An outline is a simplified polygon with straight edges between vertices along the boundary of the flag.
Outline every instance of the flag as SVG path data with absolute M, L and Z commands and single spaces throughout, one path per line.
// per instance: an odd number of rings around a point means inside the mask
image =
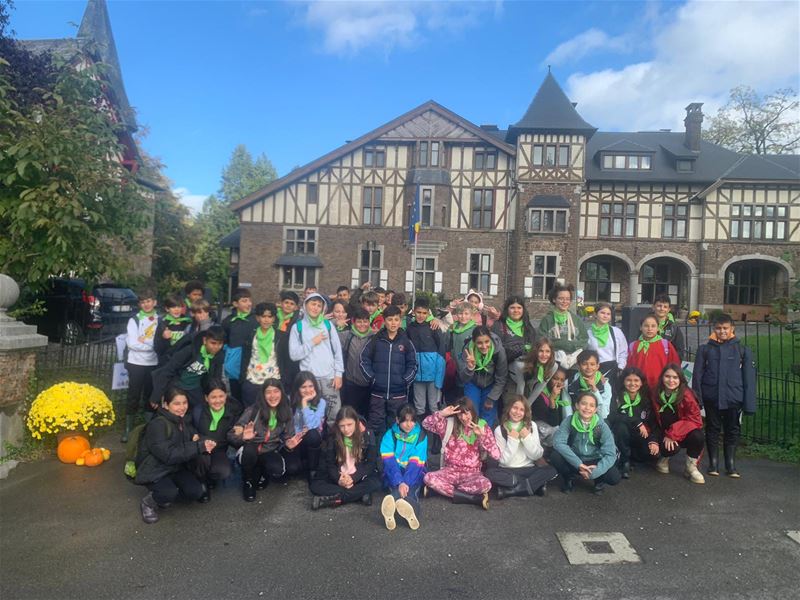
M 409 224 L 409 243 L 416 243 L 421 224 L 420 215 L 421 211 L 420 208 L 420 185 L 417 184 L 415 193 L 414 202 L 412 207 L 411 216 Z

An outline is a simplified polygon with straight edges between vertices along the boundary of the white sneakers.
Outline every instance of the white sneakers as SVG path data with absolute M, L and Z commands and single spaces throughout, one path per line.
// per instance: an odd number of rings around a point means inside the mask
M 381 511 L 387 530 L 393 531 L 396 527 L 395 511 L 407 521 L 411 530 L 419 530 L 420 524 L 413 507 L 407 500 L 401 498 L 395 501 L 394 497 L 390 493 L 383 498 L 381 505 Z

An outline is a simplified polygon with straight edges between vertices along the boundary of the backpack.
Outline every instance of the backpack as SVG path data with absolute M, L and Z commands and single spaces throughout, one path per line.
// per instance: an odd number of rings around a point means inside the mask
M 126 477 L 130 482 L 134 483 L 137 471 L 137 467 L 140 466 L 146 455 L 146 447 L 141 443 L 147 428 L 153 420 L 137 425 L 129 434 L 125 449 L 125 460 L 123 472 Z M 165 420 L 168 436 L 171 437 L 172 429 Z
M 331 333 L 331 327 L 330 323 L 327 319 L 323 319 L 324 324 L 328 334 L 328 338 L 331 348 L 331 353 L 335 356 L 334 346 L 333 345 Z M 303 338 L 303 328 L 302 326 L 303 320 L 301 319 L 296 322 L 296 326 L 298 331 L 300 342 L 302 345 L 304 343 Z

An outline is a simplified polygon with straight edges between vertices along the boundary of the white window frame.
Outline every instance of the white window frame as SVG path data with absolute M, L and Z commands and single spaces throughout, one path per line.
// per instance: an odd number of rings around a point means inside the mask
M 494 249 L 484 248 L 468 248 L 466 255 L 466 265 L 465 272 L 468 276 L 467 281 L 470 288 L 479 290 L 485 295 L 491 295 L 492 277 L 495 267 L 495 254 Z M 480 286 L 472 286 L 472 278 L 473 272 L 471 269 L 471 255 L 474 254 L 489 255 L 489 270 L 485 271 L 479 268 L 478 275 L 478 282 L 484 274 L 489 276 L 489 282 L 487 287 L 485 290 L 480 288 Z
M 319 256 L 319 228 L 317 227 L 293 226 L 284 226 L 283 230 L 282 249 L 284 254 L 288 254 L 300 256 Z M 300 231 L 298 230 L 307 231 L 314 231 L 314 252 L 312 253 L 307 252 L 301 253 L 293 252 L 289 252 L 288 247 L 289 240 L 288 239 L 288 232 L 289 230 Z M 302 242 L 308 244 L 307 239 Z M 293 243 L 298 243 L 295 239 Z
M 280 266 L 280 289 L 293 290 L 302 290 L 310 286 L 317 287 L 317 283 L 319 278 L 320 267 L 307 267 L 283 265 L 284 266 Z M 288 285 L 285 276 L 285 269 L 305 269 L 304 280 L 303 284 L 299 286 L 295 285 Z M 309 282 L 308 279 L 308 275 L 309 269 L 313 274 L 313 281 Z
M 431 187 L 424 187 L 420 189 L 420 222 L 422 227 L 432 227 L 434 223 L 434 189 Z M 426 192 L 430 194 L 430 212 L 427 223 L 424 217 L 425 197 Z
M 385 254 L 385 246 L 374 242 L 367 242 L 358 245 L 356 261 L 356 269 L 358 273 L 359 286 L 366 282 L 363 278 L 361 272 L 367 270 L 369 281 L 372 281 L 373 274 L 377 271 L 378 283 L 372 285 L 380 285 L 380 281 L 383 279 L 382 272 L 384 268 Z M 361 257 L 363 251 L 380 252 L 379 266 L 370 265 L 366 270 L 362 265 Z
M 551 235 L 568 233 L 569 229 L 569 209 L 565 208 L 551 207 L 532 207 L 528 209 L 528 225 L 527 229 L 529 233 L 551 234 Z M 546 230 L 542 227 L 544 220 L 544 212 L 552 212 L 552 218 L 553 230 Z M 564 225 L 564 231 L 556 230 L 557 214 L 563 211 L 565 220 Z M 541 212 L 539 229 L 533 229 L 533 212 Z
M 418 269 L 416 263 L 414 272 L 416 276 L 422 275 L 422 286 L 418 285 L 415 277 L 414 286 L 415 290 L 422 290 L 435 293 L 438 267 L 438 256 L 426 254 L 427 255 L 417 255 L 415 260 L 424 262 L 428 260 L 433 260 L 433 270 L 421 269 L 423 270 Z M 424 274 L 428 274 L 432 275 L 431 288 L 427 289 L 424 285 L 425 279 Z
M 561 267 L 561 258 L 559 252 L 536 251 L 530 254 L 530 275 L 532 279 L 531 286 L 531 296 L 533 300 L 547 300 L 548 293 L 553 286 L 559 279 Z M 535 270 L 536 257 L 544 257 L 544 273 L 536 273 Z M 547 272 L 547 257 L 555 257 L 555 270 L 553 273 Z M 537 294 L 536 289 L 536 283 L 537 279 L 542 279 L 542 289 L 541 294 Z M 552 279 L 552 283 L 548 287 L 548 279 Z

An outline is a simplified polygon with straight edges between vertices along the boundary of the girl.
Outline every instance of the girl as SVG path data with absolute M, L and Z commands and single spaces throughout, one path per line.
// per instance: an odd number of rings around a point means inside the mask
M 542 337 L 549 337 L 556 352 L 556 360 L 563 366 L 570 369 L 574 366 L 577 355 L 588 343 L 588 335 L 584 323 L 570 308 L 573 298 L 575 288 L 571 285 L 564 285 L 558 284 L 548 293 L 548 299 L 553 307 L 540 321 L 538 332 Z
M 427 473 L 424 478 L 425 486 L 444 496 L 451 497 L 454 504 L 475 504 L 488 510 L 489 505 L 488 492 L 491 488 L 491 482 L 481 474 L 482 463 L 481 456 L 484 453 L 495 460 L 500 459 L 500 452 L 490 428 L 483 419 L 479 419 L 472 401 L 467 397 L 462 397 L 453 405 L 426 417 L 422 424 L 424 428 L 442 438 L 441 470 Z
M 258 325 L 249 344 L 245 344 L 242 349 L 242 372 L 240 376 L 242 383 L 242 402 L 246 407 L 256 403 L 265 379 L 281 377 L 278 365 L 277 346 L 278 336 L 275 326 L 277 311 L 275 304 L 264 302 L 256 305 L 253 312 Z
M 598 352 L 600 363 L 600 370 L 613 390 L 618 388 L 617 374 L 626 367 L 628 352 L 628 343 L 623 332 L 611 323 L 612 317 L 612 308 L 609 303 L 601 302 L 595 305 L 595 320 L 588 330 L 589 342 L 589 348 Z
M 292 411 L 279 379 L 271 378 L 264 381 L 259 400 L 245 410 L 234 427 L 228 432 L 228 441 L 239 448 L 239 458 L 243 474 L 243 496 L 245 501 L 250 502 L 255 501 L 257 489 L 264 489 L 267 485 L 270 477 L 277 478 L 286 474 L 290 475 L 297 474 L 298 470 L 289 471 L 286 466 L 291 466 L 296 470 L 296 463 L 287 464 L 285 460 L 287 453 L 295 449 L 302 439 L 302 435 L 295 435 Z
M 505 409 L 500 424 L 495 430 L 495 439 L 500 451 L 499 466 L 487 468 L 486 475 L 497 488 L 498 499 L 514 496 L 544 496 L 547 482 L 555 478 L 558 474 L 552 466 L 538 466 L 534 463 L 543 457 L 543 449 L 539 441 L 538 429 L 532 424 L 530 407 L 523 396 L 517 396 Z
M 300 442 L 292 453 L 286 454 L 287 470 L 298 472 L 304 469 L 308 470 L 310 476 L 317 470 L 322 442 L 326 410 L 326 400 L 322 398 L 319 384 L 313 374 L 307 371 L 301 371 L 295 379 L 291 395 L 291 400 L 294 411 L 293 423 L 296 434 L 300 438 Z
M 650 392 L 644 375 L 641 370 L 635 367 L 628 367 L 622 371 L 619 377 L 620 385 L 616 396 L 617 400 L 608 418 L 609 425 L 614 435 L 615 442 L 620 454 L 619 461 L 619 467 L 623 478 L 629 478 L 631 469 L 630 460 L 632 455 L 639 461 L 643 462 L 647 460 L 648 454 L 647 442 L 648 432 L 644 424 L 650 413 Z
M 576 412 L 564 419 L 554 437 L 554 450 L 550 457 L 551 464 L 562 477 L 562 492 L 567 493 L 572 492 L 574 475 L 580 475 L 583 479 L 594 481 L 594 494 L 601 494 L 607 485 L 616 485 L 620 480 L 620 474 L 616 467 L 616 451 L 613 436 L 608 426 L 597 414 L 597 398 L 593 393 L 586 391 L 580 394 L 575 406 Z
M 350 325 L 350 321 L 347 304 L 343 301 L 338 299 L 333 302 L 331 312 L 326 317 L 335 327 L 337 332 L 346 331 Z
M 190 420 L 185 420 L 189 405 L 188 396 L 181 390 L 170 386 L 164 396 L 163 403 L 156 413 L 156 417 L 147 424 L 140 444 L 135 483 L 147 485 L 149 492 L 141 501 L 140 508 L 143 521 L 149 525 L 158 521 L 158 509 L 168 507 L 181 494 L 187 500 L 198 500 L 205 492 L 204 486 L 194 473 L 191 462 L 204 452 L 209 453 L 214 450 L 216 443 L 209 439 L 201 441 Z
M 500 317 L 492 327 L 492 332 L 500 339 L 505 351 L 510 379 L 514 383 L 516 395 L 523 395 L 525 386 L 524 373 L 524 358 L 531 349 L 536 339 L 536 335 L 525 305 L 525 300 L 521 296 L 513 295 L 506 300 Z
M 391 492 L 383 498 L 381 510 L 387 529 L 392 530 L 396 527 L 394 512 L 399 513 L 408 523 L 412 530 L 419 529 L 419 494 L 425 473 L 428 440 L 425 432 L 416 421 L 416 409 L 410 405 L 406 405 L 398 412 L 397 421 L 383 436 L 380 449 L 383 466 L 383 483 Z
M 687 454 L 684 474 L 693 483 L 701 484 L 705 483 L 703 476 L 696 467 L 704 446 L 703 423 L 698 403 L 686 380 L 679 363 L 671 363 L 664 368 L 652 399 L 652 409 L 645 425 L 648 432 L 648 448 L 652 456 L 659 456 L 655 470 L 666 475 L 669 471 L 669 458 L 677 453 L 682 448 L 686 448 Z
M 352 407 L 344 405 L 338 413 L 324 452 L 321 467 L 310 482 L 310 489 L 314 496 L 311 509 L 316 510 L 322 507 L 333 507 L 360 500 L 367 505 L 371 505 L 371 495 L 382 487 L 377 469 L 377 446 L 371 433 Z
M 228 431 L 234 426 L 242 411 L 240 404 L 232 397 L 228 396 L 226 385 L 221 379 L 212 378 L 204 382 L 203 389 L 206 403 L 203 408 L 198 421 L 198 432 L 202 440 L 213 440 L 216 445 L 211 453 L 201 455 L 196 463 L 198 477 L 205 482 L 206 490 L 199 500 L 204 503 L 210 500 L 209 490 L 216 487 L 217 482 L 226 480 L 231 475 L 231 464 L 227 457 L 227 450 L 228 446 L 227 437 Z
M 645 316 L 641 322 L 640 328 L 641 334 L 638 340 L 631 343 L 628 349 L 628 356 L 627 367 L 638 367 L 645 375 L 649 387 L 654 390 L 658 385 L 661 374 L 667 364 L 675 363 L 680 364 L 680 359 L 675 349 L 670 342 L 662 338 L 658 333 L 658 318 L 652 313 Z
M 470 341 L 466 343 L 463 350 L 464 360 L 463 366 L 459 363 L 459 378 L 464 386 L 464 393 L 478 408 L 480 418 L 489 423 L 494 423 L 497 418 L 497 411 L 495 405 L 499 400 L 505 388 L 508 372 L 506 357 L 504 349 L 499 339 L 484 326 L 478 326 L 473 331 Z
M 525 358 L 524 375 L 530 378 L 532 387 L 528 394 L 527 401 L 530 406 L 539 396 L 545 389 L 547 384 L 558 369 L 558 364 L 555 359 L 554 352 L 551 342 L 548 338 L 539 338 L 534 344 L 532 348 Z
M 532 417 L 539 431 L 541 442 L 544 447 L 552 448 L 554 435 L 564 418 L 573 414 L 571 403 L 566 387 L 567 371 L 556 363 L 556 370 L 531 407 Z

